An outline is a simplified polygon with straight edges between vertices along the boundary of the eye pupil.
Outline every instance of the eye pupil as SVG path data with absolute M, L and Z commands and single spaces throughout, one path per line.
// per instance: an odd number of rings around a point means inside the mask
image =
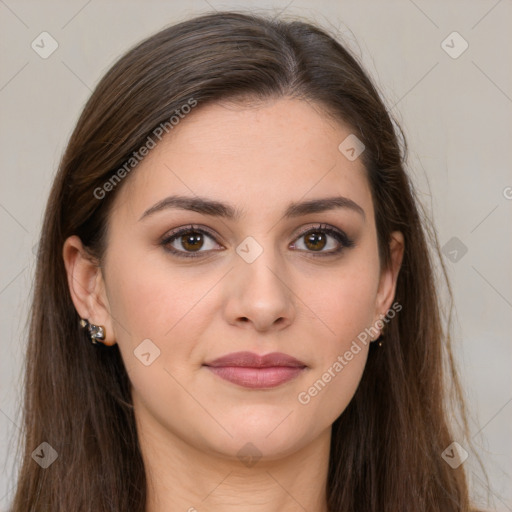
M 182 235 L 181 240 L 183 247 L 187 250 L 191 250 L 193 251 L 201 248 L 203 244 L 202 235 L 203 234 L 199 233 L 189 234 Z M 199 244 L 199 248 L 197 245 L 195 244 Z
M 306 242 L 306 246 L 308 246 L 308 248 L 312 248 L 314 250 L 320 250 L 324 248 L 326 243 L 326 237 L 324 233 L 314 232 L 312 233 L 311 233 L 305 237 Z M 312 245 L 312 247 L 309 246 L 310 242 Z M 320 247 L 318 244 L 320 241 Z

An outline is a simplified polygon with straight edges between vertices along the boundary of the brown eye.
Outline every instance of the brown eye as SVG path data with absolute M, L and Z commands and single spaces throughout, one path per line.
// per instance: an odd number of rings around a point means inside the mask
M 180 242 L 183 248 L 189 251 L 197 251 L 202 247 L 204 242 L 202 233 L 195 232 L 191 232 L 191 233 L 180 236 Z
M 292 248 L 297 248 L 310 253 L 318 253 L 314 256 L 328 256 L 337 254 L 341 252 L 346 248 L 353 247 L 355 244 L 344 232 L 326 225 L 320 225 L 304 232 L 297 240 L 305 239 L 302 243 L 295 242 Z M 304 249 L 300 246 L 304 244 Z
M 196 228 L 190 227 L 177 230 L 162 240 L 161 245 L 168 251 L 179 257 L 199 257 L 203 255 L 202 253 L 208 252 L 216 249 L 216 245 L 214 237 L 203 229 Z
M 305 245 L 310 249 L 314 251 L 318 251 L 323 249 L 326 245 L 327 241 L 326 240 L 326 234 L 321 232 L 312 232 L 312 233 L 305 235 Z
M 188 257 L 192 258 L 196 257 L 207 256 L 211 252 L 221 247 L 217 244 L 214 236 L 206 230 L 192 226 L 174 230 L 160 242 L 165 250 L 179 257 Z M 303 233 L 291 247 L 320 257 L 325 256 L 332 256 L 340 253 L 346 248 L 354 247 L 355 243 L 343 232 L 327 225 L 322 225 L 309 229 Z

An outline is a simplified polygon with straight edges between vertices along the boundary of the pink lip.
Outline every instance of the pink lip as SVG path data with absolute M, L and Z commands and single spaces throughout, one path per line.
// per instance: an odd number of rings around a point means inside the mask
M 204 364 L 208 369 L 220 377 L 233 383 L 246 387 L 256 389 L 275 387 L 284 383 L 298 376 L 306 367 L 304 363 L 284 353 L 271 353 L 263 356 L 250 352 L 237 352 L 219 358 Z

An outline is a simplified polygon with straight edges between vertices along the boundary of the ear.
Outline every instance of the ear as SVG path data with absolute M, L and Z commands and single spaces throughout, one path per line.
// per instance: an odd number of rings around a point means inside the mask
M 390 308 L 395 295 L 397 279 L 402 262 L 404 251 L 404 239 L 403 234 L 399 231 L 393 231 L 390 236 L 390 249 L 391 259 L 389 267 L 382 269 L 378 288 L 375 314 L 376 314 L 375 322 L 384 316 Z
M 81 318 L 86 319 L 92 324 L 103 326 L 105 331 L 105 340 L 101 342 L 105 345 L 115 345 L 115 341 L 108 300 L 106 294 L 102 272 L 96 260 L 85 250 L 79 237 L 74 235 L 65 240 L 62 253 L 67 274 L 68 284 L 72 300 L 77 311 Z

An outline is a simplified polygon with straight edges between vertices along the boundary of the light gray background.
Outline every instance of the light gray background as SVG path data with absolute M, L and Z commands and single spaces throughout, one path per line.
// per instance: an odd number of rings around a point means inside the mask
M 108 2 L 79 0 L 54 2 L 0 0 L 1 56 L 0 78 L 1 136 L 0 223 L 1 227 L 0 320 L 2 356 L 0 360 L 0 408 L 2 472 L 0 479 L 0 508 L 5 509 L 11 499 L 15 481 L 14 442 L 20 423 L 20 390 L 27 310 L 34 269 L 33 247 L 37 242 L 47 196 L 63 150 L 81 110 L 96 83 L 119 55 L 143 38 L 168 25 L 200 13 L 231 8 L 270 12 L 285 18 L 298 17 L 318 23 L 343 40 L 361 59 L 404 128 L 410 147 L 409 169 L 422 201 L 433 216 L 442 247 L 454 236 L 467 247 L 467 253 L 455 263 L 445 256 L 456 300 L 455 349 L 471 411 L 471 429 L 490 476 L 490 490 L 482 482 L 471 451 L 466 462 L 476 497 L 490 493 L 492 509 L 512 512 L 512 387 L 511 383 L 512 253 L 511 233 L 512 187 L 510 149 L 512 141 L 512 5 L 510 0 L 454 1 L 399 0 L 385 1 L 296 0 L 257 2 L 156 1 Z M 48 59 L 42 59 L 30 46 L 43 30 L 49 32 L 60 46 Z M 470 44 L 467 50 L 454 60 L 440 44 L 455 30 Z M 460 41 L 448 44 L 461 49 Z

